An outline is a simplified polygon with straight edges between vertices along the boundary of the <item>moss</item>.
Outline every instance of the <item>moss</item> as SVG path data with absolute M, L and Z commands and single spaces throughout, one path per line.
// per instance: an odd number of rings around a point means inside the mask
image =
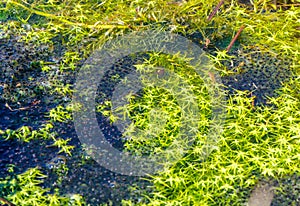
M 17 175 L 16 177 L 12 177 L 5 179 L 0 179 L 1 193 L 1 197 L 5 197 L 8 200 L 17 205 L 54 205 L 69 205 L 67 204 L 76 205 L 86 205 L 82 197 L 78 195 L 66 196 L 60 196 L 57 190 L 55 194 L 49 194 L 49 189 L 42 188 L 40 185 L 46 177 L 39 169 L 35 168 L 31 168 L 22 174 Z
M 223 126 L 223 132 L 211 153 L 204 161 L 202 157 L 207 133 L 212 122 L 210 98 L 202 81 L 185 61 L 162 54 L 148 54 L 137 61 L 130 57 L 125 61 L 118 61 L 109 76 L 100 86 L 105 86 L 104 93 L 97 93 L 98 113 L 102 114 L 105 120 L 108 116 L 111 122 L 99 126 L 105 127 L 116 120 L 107 103 L 113 88 L 135 64 L 137 69 L 145 69 L 147 65 L 164 67 L 167 71 L 155 71 L 163 78 L 167 76 L 168 71 L 174 72 L 187 82 L 187 89 L 196 96 L 196 102 L 201 111 L 198 119 L 188 119 L 193 123 L 192 130 L 197 130 L 193 147 L 175 164 L 163 171 L 148 178 L 152 186 L 149 190 L 140 189 L 138 198 L 123 200 L 124 205 L 140 204 L 155 205 L 240 205 L 246 203 L 253 186 L 262 179 L 270 179 L 285 182 L 278 185 L 279 190 L 286 191 L 287 184 L 294 193 L 284 200 L 277 196 L 272 204 L 284 201 L 288 204 L 296 204 L 299 171 L 299 98 L 300 81 L 298 77 L 300 61 L 299 44 L 300 29 L 298 1 L 226 1 L 209 22 L 208 17 L 217 4 L 217 0 L 208 2 L 203 0 L 179 1 L 96 1 L 46 1 L 42 0 L 25 2 L 17 0 L 0 3 L 1 34 L 1 57 L 13 49 L 14 59 L 3 58 L 0 90 L 2 102 L 8 102 L 11 109 L 18 108 L 18 102 L 39 97 L 45 94 L 50 96 L 45 102 L 51 102 L 51 110 L 42 112 L 42 116 L 49 115 L 47 122 L 64 122 L 70 126 L 72 108 L 66 106 L 72 96 L 75 74 L 88 56 L 106 41 L 133 31 L 156 29 L 178 33 L 192 40 L 205 50 L 219 73 L 227 92 L 226 107 L 226 119 Z M 175 141 L 180 132 L 180 118 L 184 112 L 171 91 L 149 86 L 130 99 L 130 103 L 123 110 L 133 122 L 131 129 L 126 131 L 132 139 L 122 140 L 123 149 L 134 154 L 152 155 L 163 151 Z M 62 201 L 58 204 L 67 204 L 70 198 L 47 194 L 48 191 L 35 186 L 26 189 L 25 199 L 31 204 L 42 201 Z M 18 127 L 0 132 L 6 138 L 13 136 L 26 141 L 41 137 L 41 130 L 31 130 L 23 123 Z M 20 187 L 14 186 L 16 181 L 26 188 L 21 179 L 6 181 L 3 195 L 17 205 L 24 192 Z M 72 146 L 67 147 L 68 138 L 62 139 L 54 139 L 54 146 L 61 146 L 62 151 L 72 155 Z M 233 37 L 241 26 L 245 28 L 229 52 L 224 51 Z M 148 130 L 153 139 L 149 140 L 145 134 L 139 130 Z M 31 169 L 36 177 L 43 177 L 38 170 Z M 39 198 L 35 200 L 31 193 L 38 190 Z M 169 79 L 169 83 L 175 85 L 179 82 Z M 24 50 L 19 50 L 23 45 L 27 45 Z M 187 91 L 185 98 L 191 99 Z M 284 180 L 290 178 L 293 183 Z

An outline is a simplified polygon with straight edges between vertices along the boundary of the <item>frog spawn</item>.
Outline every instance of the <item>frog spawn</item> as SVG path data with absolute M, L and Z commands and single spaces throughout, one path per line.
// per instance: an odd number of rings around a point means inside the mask
M 62 156 L 63 155 L 59 155 L 53 158 L 48 162 L 45 165 L 46 168 L 49 169 L 57 169 L 62 165 L 66 164 L 67 160 L 66 157 Z
M 275 97 L 276 95 L 275 90 L 281 88 L 283 83 L 292 77 L 292 73 L 289 67 L 290 63 L 285 59 L 269 52 L 264 52 L 257 48 L 247 48 L 233 52 L 234 58 L 229 61 L 224 62 L 224 64 L 228 70 L 235 73 L 234 75 L 229 75 L 222 78 L 222 83 L 228 87 L 230 94 L 234 94 L 234 90 L 250 91 L 253 97 L 255 95 L 255 105 L 259 105 L 268 104 L 268 97 Z
M 41 121 L 44 121 L 44 116 L 40 114 L 46 111 L 46 106 L 44 103 L 48 95 L 45 95 L 43 83 L 47 82 L 47 77 L 45 73 L 41 72 L 41 68 L 40 61 L 48 61 L 51 57 L 49 48 L 45 45 L 35 45 L 31 43 L 26 43 L 19 41 L 19 37 L 14 36 L 12 33 L 14 31 L 6 32 L 0 30 L 0 79 L 0 129 L 4 130 L 7 129 L 16 129 L 24 125 L 31 126 L 35 129 L 37 128 Z

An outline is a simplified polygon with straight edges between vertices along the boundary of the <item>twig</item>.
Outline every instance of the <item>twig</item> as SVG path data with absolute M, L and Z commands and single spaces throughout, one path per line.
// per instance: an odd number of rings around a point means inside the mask
M 300 5 L 300 4 L 296 4 L 298 3 L 294 4 L 278 4 L 278 6 L 290 7 L 294 6 L 295 7 L 299 7 Z
M 1 201 L 10 206 L 16 206 L 16 205 L 5 199 L 1 197 L 0 196 L 0 201 Z
M 216 81 L 214 73 L 210 72 L 208 72 L 208 74 L 213 83 L 216 83 Z
M 23 107 L 16 109 L 12 109 L 8 104 L 7 102 L 5 105 L 10 111 L 14 111 L 25 110 L 29 109 L 31 107 Z
M 224 1 L 225 0 L 221 0 L 213 11 L 212 11 L 207 20 L 210 21 L 217 12 L 222 5 L 223 5 Z
M 229 51 L 237 39 L 238 37 L 241 33 L 245 27 L 246 26 L 241 26 L 237 33 L 231 41 L 226 50 L 228 53 Z
M 7 104 L 9 103 L 5 103 L 5 107 L 6 107 L 11 111 L 17 111 L 21 110 L 21 111 L 30 109 L 32 107 L 40 103 L 40 100 L 33 100 L 35 101 L 31 102 L 31 106 L 23 107 L 17 109 L 13 109 Z
M 273 0 L 273 4 L 274 4 L 276 11 L 277 9 L 277 0 Z

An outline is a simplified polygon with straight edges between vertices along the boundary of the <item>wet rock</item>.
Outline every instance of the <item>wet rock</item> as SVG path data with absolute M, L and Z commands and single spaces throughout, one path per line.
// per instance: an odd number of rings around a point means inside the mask
M 274 196 L 274 192 L 271 183 L 267 182 L 259 182 L 255 187 L 250 196 L 250 197 L 248 201 L 248 206 L 270 206 Z

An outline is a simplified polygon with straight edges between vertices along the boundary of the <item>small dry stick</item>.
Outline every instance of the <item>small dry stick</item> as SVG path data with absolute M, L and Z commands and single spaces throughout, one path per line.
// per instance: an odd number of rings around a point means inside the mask
M 28 107 L 24 107 L 16 109 L 12 109 L 8 104 L 7 102 L 5 105 L 10 111 L 17 111 L 22 110 L 26 110 L 30 108 L 28 105 Z
M 10 206 L 16 206 L 16 205 L 10 202 L 11 202 L 1 197 L 0 197 L 0 201 L 4 202 L 6 204 Z M 1 203 L 1 202 L 0 203 Z
M 214 83 L 216 83 L 216 81 L 214 73 L 210 72 L 208 72 L 208 74 L 210 78 L 213 82 Z
M 33 100 L 35 101 L 31 102 L 31 106 L 23 107 L 17 109 L 13 109 L 7 104 L 9 103 L 5 103 L 5 107 L 6 107 L 11 111 L 27 110 L 36 105 L 40 103 L 40 100 Z
M 273 0 L 273 4 L 274 4 L 276 11 L 277 9 L 277 0 Z
M 290 7 L 294 6 L 295 7 L 299 7 L 300 5 L 300 4 L 278 4 L 278 6 Z
M 224 1 L 225 0 L 221 0 L 214 10 L 212 11 L 207 20 L 210 21 L 217 12 L 222 5 L 223 5 Z
M 246 26 L 241 26 L 237 33 L 231 41 L 226 50 L 228 53 L 229 51 L 237 39 L 238 37 L 241 33 L 245 27 Z

